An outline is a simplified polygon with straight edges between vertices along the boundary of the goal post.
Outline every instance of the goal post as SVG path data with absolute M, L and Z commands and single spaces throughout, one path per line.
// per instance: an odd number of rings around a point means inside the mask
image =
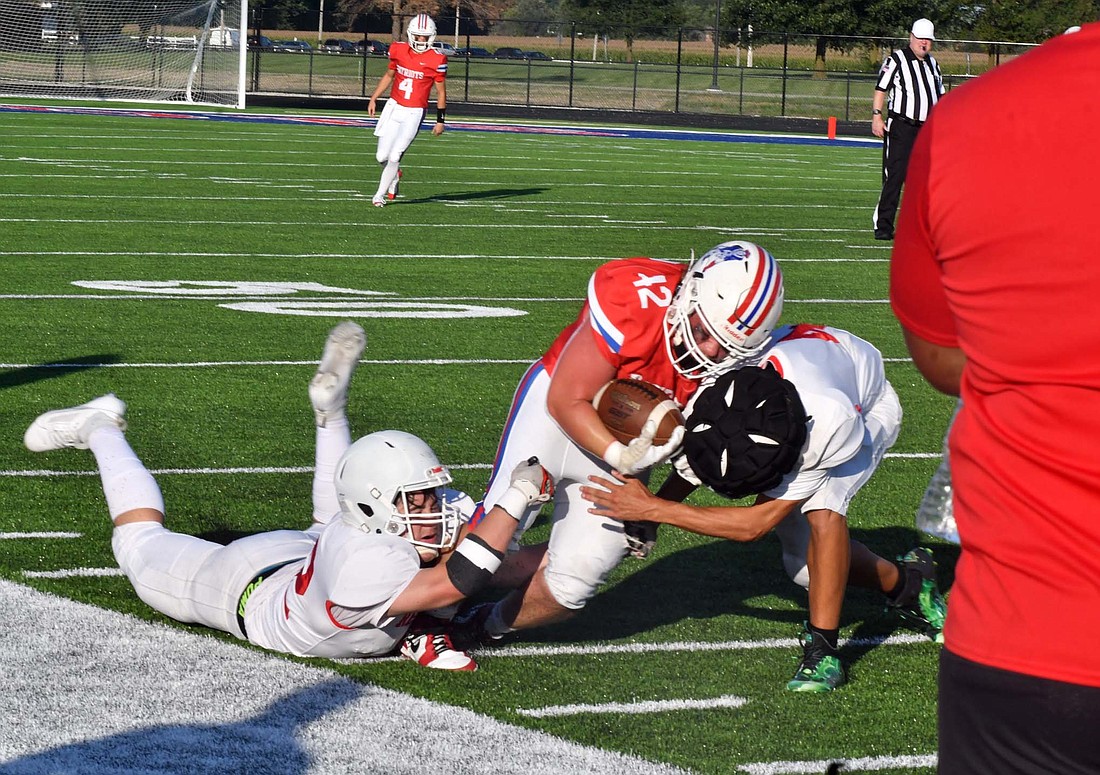
M 247 0 L 0 0 L 0 95 L 20 97 L 168 102 L 244 107 L 247 46 Z

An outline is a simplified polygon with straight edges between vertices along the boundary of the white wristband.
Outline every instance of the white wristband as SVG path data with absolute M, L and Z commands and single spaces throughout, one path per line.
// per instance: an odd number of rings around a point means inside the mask
M 522 520 L 530 505 L 528 496 L 520 490 L 514 486 L 510 486 L 500 498 L 496 504 L 496 506 L 502 509 L 514 519 L 518 521 Z
M 602 459 L 610 466 L 614 469 L 620 470 L 620 465 L 623 454 L 627 448 L 625 444 L 616 440 L 609 445 L 603 454 Z

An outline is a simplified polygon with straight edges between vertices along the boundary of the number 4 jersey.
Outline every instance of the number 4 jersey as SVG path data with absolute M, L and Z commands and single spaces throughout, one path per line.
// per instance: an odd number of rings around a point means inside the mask
M 389 52 L 389 69 L 396 73 L 391 91 L 391 98 L 401 105 L 408 107 L 426 109 L 428 105 L 432 85 L 445 81 L 447 70 L 447 58 L 433 49 L 420 53 L 413 52 L 407 43 L 398 42 L 391 45 Z

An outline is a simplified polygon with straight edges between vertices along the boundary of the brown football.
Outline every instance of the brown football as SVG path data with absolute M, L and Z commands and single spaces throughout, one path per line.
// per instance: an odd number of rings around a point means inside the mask
M 676 404 L 665 392 L 648 382 L 632 379 L 616 379 L 609 382 L 599 390 L 593 400 L 593 405 L 600 419 L 616 439 L 626 445 L 639 435 L 648 420 L 653 419 L 657 424 L 657 431 L 653 443 L 658 446 L 667 443 L 675 428 L 684 424 L 684 417 Z

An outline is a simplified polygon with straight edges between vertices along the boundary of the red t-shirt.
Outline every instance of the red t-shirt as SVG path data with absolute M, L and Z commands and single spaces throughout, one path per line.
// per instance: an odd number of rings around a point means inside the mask
M 390 96 L 400 105 L 417 108 L 427 108 L 433 83 L 441 83 L 445 80 L 447 69 L 447 58 L 443 55 L 431 48 L 420 54 L 413 52 L 407 43 L 397 42 L 389 47 L 389 69 L 395 72 Z
M 931 343 L 962 349 L 967 359 L 961 390 L 963 406 L 950 440 L 956 518 L 963 546 L 945 630 L 947 648 L 966 659 L 1003 669 L 1078 684 L 1100 686 L 1100 505 L 1100 321 L 1095 305 L 1100 303 L 1100 152 L 1096 149 L 1100 116 L 1100 23 L 1063 36 L 951 92 L 933 111 L 912 153 L 892 261 L 890 298 L 903 327 Z
M 565 345 L 579 326 L 587 326 L 604 358 L 616 368 L 616 377 L 641 379 L 665 389 L 683 407 L 697 387 L 697 383 L 679 375 L 669 359 L 665 345 L 663 321 L 675 291 L 686 269 L 686 265 L 642 257 L 612 261 L 598 268 L 589 280 L 587 300 L 576 321 L 560 333 L 541 360 L 551 376 Z

